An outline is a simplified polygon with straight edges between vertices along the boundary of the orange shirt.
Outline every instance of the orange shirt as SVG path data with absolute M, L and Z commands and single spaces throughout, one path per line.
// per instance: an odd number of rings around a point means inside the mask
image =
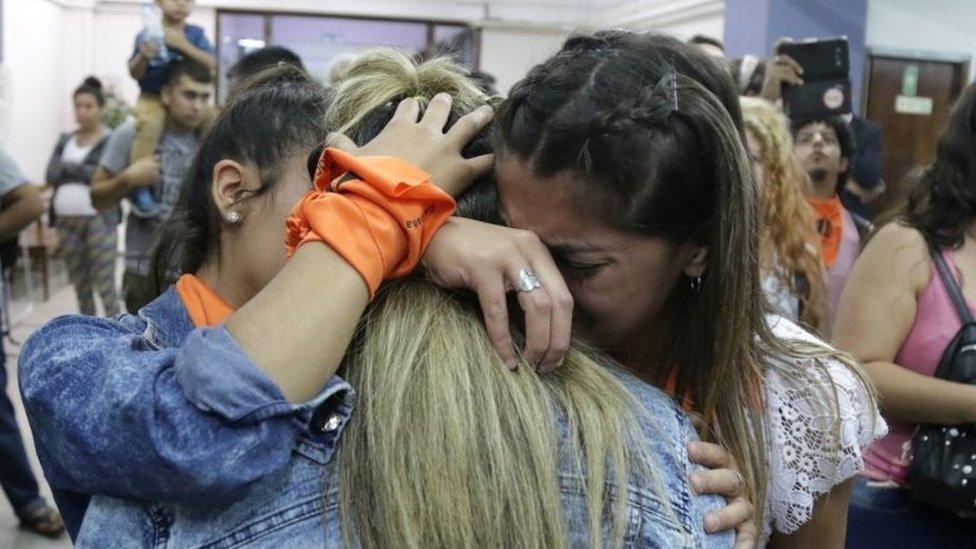
M 811 197 L 805 198 L 815 211 L 818 232 L 821 236 L 821 246 L 822 256 L 827 267 L 832 267 L 838 255 L 843 229 L 843 207 L 837 194 L 827 200 Z
M 198 278 L 191 274 L 185 274 L 180 277 L 175 286 L 177 293 L 186 307 L 193 322 L 196 327 L 210 327 L 218 325 L 233 313 L 233 308 L 222 299 Z

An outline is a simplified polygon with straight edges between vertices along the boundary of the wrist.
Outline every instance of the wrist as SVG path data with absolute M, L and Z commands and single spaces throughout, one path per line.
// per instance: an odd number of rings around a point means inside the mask
M 407 275 L 416 267 L 433 235 L 454 211 L 455 203 L 451 197 L 430 183 L 427 174 L 414 167 L 396 159 L 379 157 L 370 159 L 357 158 L 328 148 L 320 161 L 316 177 L 316 190 L 309 193 L 297 204 L 287 222 L 286 247 L 289 254 L 305 243 L 317 240 L 324 241 L 360 273 L 372 296 L 383 280 Z M 346 182 L 333 192 L 328 191 L 336 175 L 352 171 L 362 178 Z
M 135 187 L 135 183 L 132 179 L 128 169 L 127 169 L 120 173 L 117 180 L 118 184 L 125 193 L 132 191 Z

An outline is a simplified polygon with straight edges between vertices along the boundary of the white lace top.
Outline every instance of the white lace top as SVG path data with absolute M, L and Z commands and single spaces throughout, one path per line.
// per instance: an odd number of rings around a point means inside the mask
M 791 360 L 782 364 L 788 368 L 802 368 L 801 375 L 788 377 L 775 368 L 769 369 L 765 385 L 766 434 L 768 449 L 768 485 L 761 542 L 757 547 L 764 547 L 773 530 L 786 534 L 794 532 L 811 518 L 816 500 L 863 469 L 863 452 L 872 441 L 887 434 L 887 425 L 877 411 L 872 415 L 867 389 L 846 367 L 835 361 L 826 361 L 826 371 L 810 361 L 806 361 Z M 785 318 L 771 315 L 766 319 L 777 338 L 818 342 L 815 337 Z M 832 395 L 836 386 L 839 417 L 840 451 L 836 447 L 834 435 L 835 418 L 831 397 L 826 408 L 818 391 L 825 390 Z

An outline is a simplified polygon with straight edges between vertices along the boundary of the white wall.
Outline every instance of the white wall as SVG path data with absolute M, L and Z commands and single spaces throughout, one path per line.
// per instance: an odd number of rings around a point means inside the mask
M 93 62 L 90 71 L 110 85 L 116 86 L 119 93 L 131 106 L 137 98 L 139 91 L 137 82 L 129 76 L 127 62 L 133 51 L 135 37 L 142 28 L 141 12 L 138 2 L 101 2 L 93 11 L 94 24 L 96 31 L 90 41 L 93 52 Z M 202 27 L 212 43 L 215 39 L 216 9 L 199 4 L 188 18 L 188 22 Z
M 530 68 L 544 60 L 557 51 L 570 32 L 568 29 L 554 28 L 549 29 L 538 27 L 532 28 L 513 26 L 492 26 L 481 29 L 480 69 L 495 76 L 496 80 L 496 90 L 505 96 L 513 84 L 525 76 Z
M 39 183 L 48 156 L 62 127 L 61 96 L 65 71 L 65 53 L 61 36 L 65 28 L 66 16 L 62 7 L 48 0 L 19 0 L 14 7 L 10 1 L 6 3 L 4 17 L 4 95 L 9 104 L 0 123 L 0 130 L 4 135 L 7 149 L 28 177 Z
M 926 0 L 922 2 L 915 0 L 871 0 L 868 5 L 867 24 L 865 41 L 868 47 L 881 47 L 955 54 L 966 54 L 976 61 L 976 2 L 968 0 Z M 970 66 L 970 81 L 976 74 L 976 62 Z
M 686 40 L 697 34 L 707 35 L 721 40 L 724 35 L 724 20 L 725 0 L 594 0 L 594 16 L 589 23 L 590 27 L 609 28 L 617 27 L 640 31 L 654 30 L 672 34 L 681 39 Z
M 39 182 L 57 135 L 73 127 L 70 99 L 71 91 L 90 73 L 100 78 L 108 86 L 115 86 L 125 100 L 134 102 L 139 92 L 136 83 L 128 76 L 126 62 L 132 50 L 134 37 L 141 27 L 139 0 L 6 0 L 3 24 L 4 66 L 0 74 L 0 138 L 28 176 Z M 463 21 L 481 27 L 480 66 L 497 77 L 499 91 L 507 91 L 527 70 L 556 50 L 576 23 L 588 24 L 590 28 L 620 26 L 638 29 L 659 28 L 685 38 L 698 32 L 722 37 L 722 0 L 328 0 L 199 0 L 189 22 L 202 26 L 214 41 L 217 9 L 267 10 Z

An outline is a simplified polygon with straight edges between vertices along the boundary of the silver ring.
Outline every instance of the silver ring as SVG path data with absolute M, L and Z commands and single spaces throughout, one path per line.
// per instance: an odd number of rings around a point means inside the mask
M 518 274 L 518 280 L 516 284 L 516 290 L 525 293 L 531 292 L 542 287 L 542 286 L 538 279 L 530 269 L 523 267 Z
M 745 481 L 743 476 L 738 470 L 731 471 L 736 475 L 737 484 L 736 489 L 737 491 L 743 489 L 745 485 Z

